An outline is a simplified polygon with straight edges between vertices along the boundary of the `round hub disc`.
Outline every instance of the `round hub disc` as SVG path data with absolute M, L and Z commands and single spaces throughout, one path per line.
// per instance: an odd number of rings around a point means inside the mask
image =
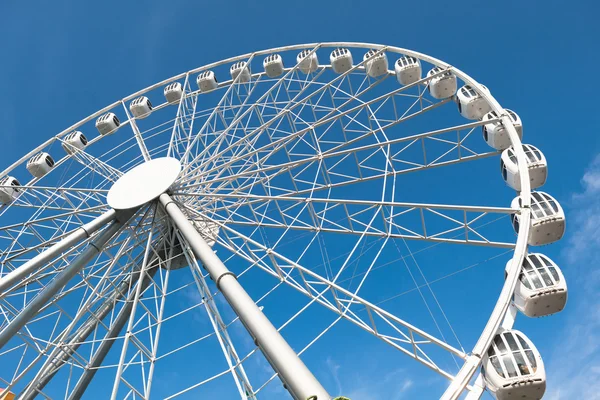
M 174 158 L 165 157 L 151 160 L 140 165 L 127 172 L 115 182 L 109 191 L 107 197 L 107 201 L 108 205 L 116 210 L 125 210 L 139 207 L 155 199 L 163 193 L 174 183 L 182 168 L 180 161 Z

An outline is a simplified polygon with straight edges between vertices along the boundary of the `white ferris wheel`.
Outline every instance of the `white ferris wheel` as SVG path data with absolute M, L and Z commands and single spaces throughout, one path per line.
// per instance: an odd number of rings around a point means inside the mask
M 498 399 L 541 399 L 547 384 L 543 362 L 532 341 L 513 327 L 517 311 L 531 318 L 557 313 L 566 305 L 567 288 L 559 267 L 544 254 L 530 252 L 529 247 L 551 243 L 563 237 L 565 216 L 556 199 L 536 189 L 546 182 L 547 164 L 543 154 L 534 146 L 522 144 L 523 126 L 517 114 L 500 106 L 488 89 L 454 67 L 429 56 L 397 47 L 358 43 L 316 43 L 276 48 L 227 59 L 183 73 L 119 100 L 52 137 L 0 173 L 0 398 L 134 399 L 159 398 L 265 398 L 270 387 L 286 388 L 273 398 L 324 400 L 339 396 L 319 378 L 318 366 L 330 351 L 360 360 L 366 350 L 372 358 L 397 357 L 447 380 L 439 396 L 444 399 L 479 399 L 486 390 Z M 451 314 L 423 271 L 428 260 L 440 269 L 469 253 L 477 260 L 499 257 L 505 265 L 504 279 L 469 348 L 461 345 L 457 314 Z M 471 181 L 479 178 L 517 196 L 511 203 L 498 206 Z M 461 271 L 446 270 L 438 280 L 460 277 Z M 493 174 L 480 165 L 499 158 Z

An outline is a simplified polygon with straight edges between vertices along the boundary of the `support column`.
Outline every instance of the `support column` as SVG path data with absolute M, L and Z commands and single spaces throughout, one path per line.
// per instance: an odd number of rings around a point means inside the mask
M 14 285 L 20 282 L 32 273 L 39 271 L 42 266 L 56 257 L 82 240 L 85 239 L 111 221 L 115 219 L 116 213 L 115 209 L 110 209 L 92 221 L 78 228 L 70 234 L 46 250 L 39 254 L 4 276 L 0 280 L 0 298 L 4 297 Z
M 33 298 L 29 304 L 0 332 L 0 349 L 22 328 L 30 321 L 49 300 L 53 297 L 82 269 L 88 264 L 91 259 L 98 255 L 101 250 L 106 244 L 122 227 L 124 223 L 117 220 L 112 223 L 107 229 L 98 235 L 79 255 L 52 280 L 48 284 L 37 296 Z
M 83 396 L 89 384 L 93 378 L 99 367 L 110 350 L 120 332 L 121 332 L 129 320 L 131 313 L 136 292 L 136 290 L 132 290 L 101 343 L 94 354 L 92 359 L 86 368 L 76 384 L 68 399 L 71 400 L 78 400 Z M 141 291 L 145 291 L 148 286 L 152 281 L 152 278 L 159 268 L 159 266 L 150 268 L 143 279 Z M 135 278 L 138 279 L 140 272 L 137 272 Z
M 208 272 L 218 288 L 254 339 L 266 358 L 277 373 L 292 396 L 297 400 L 328 400 L 332 398 L 277 330 L 262 312 L 240 284 L 234 274 L 230 272 L 193 226 L 177 205 L 168 194 L 164 193 L 159 198 L 166 211 L 189 244 L 194 254 Z
M 48 383 L 64 364 L 68 362 L 80 346 L 93 332 L 101 321 L 113 310 L 115 303 L 121 300 L 129 290 L 130 285 L 134 285 L 139 278 L 141 265 L 117 286 L 112 295 L 107 297 L 102 303 L 87 319 L 70 337 L 65 340 L 63 345 L 58 346 L 52 353 L 41 368 L 37 377 L 19 397 L 23 400 L 30 400 L 36 397 L 38 394 Z M 158 267 L 153 267 L 148 273 L 143 284 L 145 289 L 158 269 Z M 129 315 L 131 308 L 130 300 L 128 297 L 123 308 L 125 314 Z M 116 322 L 112 327 L 120 325 Z M 120 331 L 123 325 L 117 330 Z

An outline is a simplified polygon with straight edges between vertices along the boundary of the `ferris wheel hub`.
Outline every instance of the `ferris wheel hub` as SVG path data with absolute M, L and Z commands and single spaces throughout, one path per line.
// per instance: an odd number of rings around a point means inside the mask
M 107 197 L 107 201 L 108 205 L 116 210 L 126 210 L 140 207 L 145 204 L 155 199 L 167 190 L 176 180 L 182 168 L 180 161 L 174 158 L 166 157 L 151 160 L 137 166 L 126 173 L 115 182 L 109 191 Z

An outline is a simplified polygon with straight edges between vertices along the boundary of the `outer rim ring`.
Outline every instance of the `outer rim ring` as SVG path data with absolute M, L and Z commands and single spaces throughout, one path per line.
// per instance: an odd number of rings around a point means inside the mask
M 495 306 L 485 327 L 472 351 L 460 370 L 442 397 L 442 399 L 457 399 L 467 386 L 481 364 L 483 355 L 503 321 L 511 303 L 512 295 L 516 287 L 522 263 L 527 252 L 527 239 L 530 227 L 530 208 L 531 190 L 526 158 L 521 141 L 508 115 L 492 95 L 483 89 L 478 82 L 462 71 L 438 59 L 425 54 L 394 46 L 357 42 L 326 42 L 322 43 L 312 43 L 278 47 L 232 57 L 199 67 L 177 75 L 147 87 L 107 106 L 92 114 L 54 136 L 22 157 L 0 173 L 0 177 L 6 176 L 14 169 L 26 161 L 37 152 L 53 143 L 84 124 L 124 102 L 175 81 L 211 68 L 256 56 L 265 55 L 277 52 L 315 48 L 329 48 L 342 47 L 384 50 L 388 52 L 412 56 L 425 61 L 433 65 L 448 69 L 465 83 L 469 85 L 488 102 L 490 108 L 500 116 L 503 126 L 507 131 L 517 159 L 520 176 L 522 205 L 520 212 L 521 220 L 511 266 Z

